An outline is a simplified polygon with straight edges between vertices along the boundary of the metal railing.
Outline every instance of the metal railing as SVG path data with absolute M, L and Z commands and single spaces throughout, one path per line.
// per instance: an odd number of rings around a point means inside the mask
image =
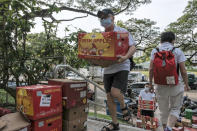
M 58 70 L 61 68 L 65 68 L 63 69 L 72 71 L 84 79 L 85 81 L 90 83 L 94 85 L 94 90 L 95 94 L 94 98 L 95 96 L 95 101 L 97 101 L 97 89 L 98 87 L 101 91 L 105 92 L 106 91 L 95 82 L 86 77 L 77 70 L 73 68 L 69 65 L 65 65 L 61 64 L 63 65 L 57 65 L 54 70 L 53 75 L 54 78 L 57 78 L 58 76 Z M 93 101 L 88 100 L 90 101 L 88 102 L 94 105 L 94 116 L 96 119 L 97 115 L 97 106 L 104 108 L 106 108 L 106 107 L 100 104 L 98 104 Z

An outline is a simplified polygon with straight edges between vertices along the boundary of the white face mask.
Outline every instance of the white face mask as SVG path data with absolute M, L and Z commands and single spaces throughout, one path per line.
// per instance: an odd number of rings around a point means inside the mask
M 145 91 L 149 91 L 149 88 L 147 87 L 145 87 Z

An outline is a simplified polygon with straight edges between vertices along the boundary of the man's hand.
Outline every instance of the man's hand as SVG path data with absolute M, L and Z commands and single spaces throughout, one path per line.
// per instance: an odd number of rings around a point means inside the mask
M 150 92 L 153 93 L 154 91 L 153 85 L 151 84 L 149 84 Z
M 118 58 L 118 63 L 122 63 L 123 62 L 127 59 L 129 59 L 125 56 L 118 56 L 119 60 Z
M 185 85 L 184 90 L 187 91 L 191 90 L 189 86 L 187 85 Z

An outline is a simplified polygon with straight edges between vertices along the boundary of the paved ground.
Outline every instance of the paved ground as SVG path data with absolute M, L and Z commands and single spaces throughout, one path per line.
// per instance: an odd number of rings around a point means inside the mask
M 94 120 L 90 120 L 92 121 L 88 121 L 88 128 L 89 130 L 87 131 L 95 131 L 93 130 L 98 131 L 96 130 L 101 131 L 98 129 L 100 129 L 106 124 L 108 123 L 96 121 Z M 97 104 L 105 105 L 104 100 L 106 100 L 106 94 L 99 89 L 97 89 L 97 97 L 98 99 L 96 101 Z M 121 126 L 121 131 L 143 131 L 143 130 L 139 128 L 135 128 L 131 126 Z M 106 114 L 106 110 L 105 112 L 106 109 L 101 107 L 97 107 L 97 109 L 98 113 L 102 114 Z M 158 119 L 159 117 L 159 110 L 157 110 L 155 114 Z M 93 111 L 94 108 L 91 104 L 90 106 L 90 110 Z M 156 130 L 158 131 L 162 131 L 162 128 L 160 127 Z M 91 84 L 90 87 L 93 91 L 94 89 L 94 88 Z M 94 129 L 94 130 L 91 129 L 93 125 Z M 103 87 L 103 85 L 100 86 Z
M 105 125 L 107 124 L 104 122 L 94 120 L 88 119 L 88 124 L 87 122 L 88 127 L 87 131 L 101 131 L 101 128 Z M 133 127 L 125 125 L 120 125 L 120 131 L 145 131 L 145 130 L 138 128 Z
M 98 121 L 92 120 L 88 120 L 88 131 L 100 131 L 100 129 L 107 123 Z M 98 104 L 105 105 L 104 100 L 106 100 L 106 96 L 105 93 L 98 89 L 97 90 L 97 98 L 98 98 L 96 102 Z M 183 94 L 189 96 L 189 98 L 195 101 L 197 101 L 197 90 L 192 90 L 188 92 L 186 92 Z M 130 126 L 121 126 L 121 131 L 143 131 L 143 129 L 135 128 L 134 128 Z M 105 109 L 100 107 L 97 107 L 97 110 L 99 113 L 106 114 Z M 155 115 L 159 120 L 160 118 L 159 113 L 159 109 L 157 109 L 156 113 L 155 111 Z M 156 130 L 158 131 L 162 131 L 161 122 L 158 123 L 160 123 L 160 127 Z M 91 84 L 90 87 L 93 91 L 94 89 L 94 88 Z M 93 106 L 90 106 L 91 111 L 92 110 L 94 109 Z M 100 86 L 103 87 L 103 85 Z

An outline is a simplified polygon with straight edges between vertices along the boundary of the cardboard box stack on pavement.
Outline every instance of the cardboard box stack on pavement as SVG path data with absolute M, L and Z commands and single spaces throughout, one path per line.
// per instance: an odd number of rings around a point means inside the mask
M 128 37 L 128 33 L 118 32 L 104 32 L 102 33 L 79 33 L 78 36 L 78 57 L 84 59 L 89 60 L 91 63 L 105 67 L 115 63 L 117 63 L 118 56 L 122 55 L 123 56 L 126 54 L 129 48 L 129 46 L 128 41 L 129 43 Z
M 62 89 L 63 108 L 63 131 L 82 131 L 86 130 L 87 126 L 87 119 L 88 113 L 87 94 L 87 82 L 83 81 L 78 81 L 63 79 L 51 79 L 53 80 L 49 80 L 48 84 L 51 85 L 61 85 Z
M 178 127 L 174 127 L 173 130 L 174 131 L 197 131 L 197 116 L 194 116 L 197 114 L 193 114 L 193 110 L 189 109 L 185 109 L 185 117 L 180 117 L 179 122 L 177 122 L 175 126 L 176 126 Z
M 33 86 L 29 86 L 17 87 L 16 92 L 16 94 L 17 110 L 21 112 L 31 121 L 32 127 L 32 131 L 36 131 L 53 130 L 59 129 L 56 131 L 61 131 L 62 129 L 62 91 L 61 86 L 57 85 L 31 85 Z

